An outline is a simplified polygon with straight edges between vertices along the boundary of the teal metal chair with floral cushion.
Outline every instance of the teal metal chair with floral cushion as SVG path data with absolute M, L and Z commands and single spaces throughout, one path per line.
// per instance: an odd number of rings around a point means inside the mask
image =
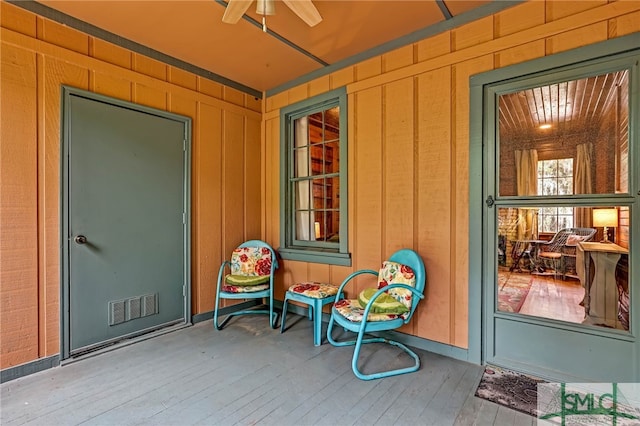
M 249 314 L 268 314 L 271 328 L 276 328 L 278 313 L 273 310 L 274 273 L 278 267 L 276 253 L 270 245 L 260 240 L 251 240 L 243 243 L 234 250 L 230 260 L 225 260 L 221 266 L 218 274 L 213 322 L 216 329 L 221 330 L 233 316 Z M 225 319 L 219 325 L 218 320 L 220 303 L 223 299 L 241 299 L 248 300 L 253 299 L 267 301 L 257 306 L 228 313 Z M 268 305 L 268 309 L 261 309 L 264 304 Z M 230 273 L 224 274 L 228 266 Z
M 417 371 L 420 366 L 420 359 L 416 353 L 403 344 L 383 337 L 380 333 L 397 329 L 410 322 L 419 301 L 423 299 L 426 282 L 426 273 L 423 261 L 417 252 L 409 249 L 401 249 L 393 254 L 387 261 L 383 262 L 382 267 L 379 271 L 369 270 L 359 270 L 349 275 L 339 287 L 328 324 L 327 339 L 333 346 L 355 346 L 352 361 L 352 370 L 357 377 L 363 380 L 375 379 Z M 368 374 L 361 372 L 358 361 L 362 345 L 369 343 L 386 343 L 404 350 L 415 361 L 411 366 Z M 363 274 L 378 275 L 378 287 L 361 290 L 356 299 L 346 299 L 343 289 L 356 277 Z M 333 336 L 333 326 L 341 327 L 350 332 L 357 333 L 355 340 L 336 341 Z M 375 333 L 375 336 L 364 336 L 370 333 Z

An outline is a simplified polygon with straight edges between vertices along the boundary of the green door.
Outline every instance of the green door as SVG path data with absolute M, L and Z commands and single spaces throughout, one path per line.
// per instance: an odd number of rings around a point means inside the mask
M 65 97 L 65 156 L 63 178 L 63 231 L 64 249 L 63 334 L 64 358 L 168 326 L 188 322 L 188 289 L 187 176 L 187 120 L 103 98 L 94 99 L 81 92 L 67 89 Z
M 485 184 L 483 210 L 483 359 L 487 363 L 529 373 L 557 381 L 637 382 L 640 378 L 640 364 L 638 335 L 639 317 L 638 233 L 640 189 L 638 175 L 638 93 L 634 88 L 639 76 L 637 52 L 617 57 L 509 79 L 497 78 L 494 83 L 484 85 L 484 178 Z

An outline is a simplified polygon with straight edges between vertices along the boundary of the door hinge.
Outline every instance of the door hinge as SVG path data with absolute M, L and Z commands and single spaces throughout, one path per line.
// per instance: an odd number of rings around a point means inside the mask
M 186 222 L 186 215 L 183 211 L 182 217 L 182 221 L 184 225 Z
M 186 139 L 184 139 L 183 142 L 183 151 L 186 151 Z
M 187 296 L 186 295 L 186 285 L 183 284 L 183 289 L 182 287 L 183 293 L 183 297 Z
M 487 206 L 490 208 L 496 203 L 491 195 L 489 195 L 485 202 L 486 202 Z

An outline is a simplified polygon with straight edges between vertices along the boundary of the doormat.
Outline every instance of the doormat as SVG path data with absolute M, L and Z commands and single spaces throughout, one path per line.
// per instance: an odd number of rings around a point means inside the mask
M 518 313 L 520 310 L 529 292 L 533 281 L 531 274 L 507 273 L 498 273 L 498 310 L 502 312 Z
M 481 380 L 476 391 L 475 396 L 507 407 L 524 413 L 537 418 L 537 385 L 540 383 L 546 383 L 544 380 L 512 371 L 491 366 L 486 367 Z

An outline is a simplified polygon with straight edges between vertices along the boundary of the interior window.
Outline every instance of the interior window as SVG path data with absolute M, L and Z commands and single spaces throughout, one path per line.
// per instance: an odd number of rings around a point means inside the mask
M 573 158 L 565 158 L 563 159 L 543 160 L 539 161 L 537 166 L 538 188 L 537 195 L 542 196 L 546 196 L 569 195 L 573 194 Z M 565 207 L 548 207 L 538 209 L 538 233 L 554 233 L 563 228 L 569 228 L 573 227 L 573 209 Z
M 339 209 L 340 159 L 340 138 L 339 107 L 335 106 L 294 120 L 294 144 L 293 149 L 294 169 L 290 180 L 294 186 L 295 210 L 295 239 L 301 241 L 319 241 L 339 243 L 340 239 L 339 225 L 340 219 Z

